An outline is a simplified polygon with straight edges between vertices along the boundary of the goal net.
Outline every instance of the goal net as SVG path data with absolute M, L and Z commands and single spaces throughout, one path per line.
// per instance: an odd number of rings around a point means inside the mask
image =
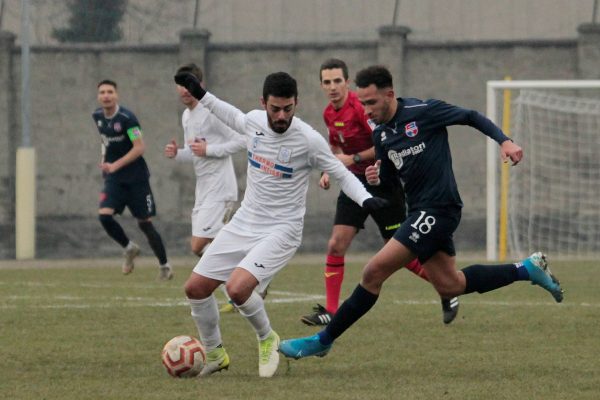
M 541 250 L 554 256 L 582 259 L 594 258 L 600 254 L 600 98 L 598 90 L 586 90 L 600 87 L 600 81 L 587 81 L 590 85 L 583 88 L 578 88 L 582 81 L 573 81 L 570 86 L 563 80 L 564 87 L 551 87 L 559 82 L 534 85 L 531 81 L 529 87 L 517 87 L 518 81 L 505 81 L 515 85 L 507 95 L 506 88 L 499 88 L 494 95 L 503 99 L 502 118 L 495 118 L 497 123 L 510 132 L 512 139 L 524 149 L 524 157 L 519 166 L 504 171 L 505 177 L 494 182 L 495 189 L 487 196 L 494 196 L 495 210 L 488 209 L 488 228 L 492 218 L 497 237 L 491 248 L 488 241 L 488 259 L 504 258 L 503 246 L 511 258 L 522 258 L 534 251 Z M 503 176 L 498 158 L 494 157 L 494 175 Z M 498 153 L 498 147 L 494 142 L 493 151 Z

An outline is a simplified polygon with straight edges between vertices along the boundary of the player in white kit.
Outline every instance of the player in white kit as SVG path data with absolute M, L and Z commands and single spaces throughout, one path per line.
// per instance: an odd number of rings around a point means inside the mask
M 166 145 L 164 153 L 168 158 L 172 158 L 179 162 L 189 162 L 193 163 L 196 178 L 195 193 L 195 203 L 191 214 L 192 228 L 191 249 L 194 254 L 201 256 L 207 245 L 213 240 L 217 233 L 229 220 L 233 212 L 234 203 L 238 200 L 238 188 L 231 155 L 246 148 L 246 141 L 244 137 L 235 132 L 217 118 L 206 108 L 201 105 L 184 87 L 177 85 L 177 90 L 182 102 L 186 107 L 182 115 L 182 123 L 184 134 L 184 147 L 179 149 L 175 139 Z M 191 63 L 178 68 L 177 73 L 186 72 L 193 74 L 202 84 L 203 80 L 203 73 L 195 64 Z
M 388 204 L 385 200 L 371 196 L 360 182 L 332 153 L 325 139 L 310 126 L 294 116 L 297 100 L 297 83 L 291 76 L 283 71 L 266 76 L 261 101 L 264 110 L 255 110 L 245 114 L 233 106 L 206 92 L 192 74 L 180 73 L 175 76 L 176 83 L 184 87 L 219 119 L 236 131 L 244 134 L 247 142 L 248 167 L 246 192 L 240 208 L 229 223 L 222 229 L 195 268 L 185 284 L 185 291 L 191 305 L 192 315 L 207 353 L 207 362 L 201 373 L 202 377 L 229 367 L 229 358 L 222 344 L 217 305 L 213 292 L 222 282 L 226 282 L 227 292 L 243 316 L 247 318 L 257 334 L 259 345 L 259 377 L 272 377 L 276 371 L 279 361 L 278 347 L 280 338 L 271 327 L 262 298 L 254 290 L 257 286 L 259 291 L 291 260 L 301 242 L 309 177 L 312 169 L 324 171 L 338 181 L 342 189 L 349 197 L 368 210 L 378 209 Z

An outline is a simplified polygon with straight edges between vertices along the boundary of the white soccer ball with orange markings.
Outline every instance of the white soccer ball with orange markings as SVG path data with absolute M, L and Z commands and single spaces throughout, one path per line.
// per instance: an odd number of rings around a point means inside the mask
M 162 353 L 162 362 L 170 375 L 174 377 L 187 378 L 197 376 L 205 365 L 206 359 L 204 347 L 200 341 L 194 337 L 182 335 L 184 336 L 177 336 L 168 341 L 163 348 Z

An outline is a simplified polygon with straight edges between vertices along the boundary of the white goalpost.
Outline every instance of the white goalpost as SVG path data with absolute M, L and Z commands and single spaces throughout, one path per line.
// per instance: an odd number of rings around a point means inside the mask
M 508 251 L 514 257 L 523 257 L 536 250 L 548 251 L 555 255 L 573 258 L 592 258 L 600 253 L 600 80 L 531 80 L 517 81 L 487 81 L 487 116 L 500 127 L 524 149 L 524 159 L 514 170 L 500 165 L 498 143 L 487 139 L 487 179 L 486 254 L 488 260 L 504 260 Z

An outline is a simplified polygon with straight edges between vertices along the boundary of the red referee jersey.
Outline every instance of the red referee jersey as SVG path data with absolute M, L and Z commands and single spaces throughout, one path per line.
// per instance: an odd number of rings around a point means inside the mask
M 339 110 L 335 110 L 330 103 L 324 110 L 323 115 L 324 120 L 329 132 L 329 143 L 333 146 L 339 147 L 345 155 L 352 155 L 367 149 L 373 146 L 373 142 L 371 136 L 372 130 L 368 123 L 368 119 L 364 113 L 364 110 L 355 92 L 349 91 L 347 100 Z M 364 175 L 366 167 L 372 163 L 372 161 L 361 161 L 360 163 L 349 166 L 348 169 L 355 174 Z

